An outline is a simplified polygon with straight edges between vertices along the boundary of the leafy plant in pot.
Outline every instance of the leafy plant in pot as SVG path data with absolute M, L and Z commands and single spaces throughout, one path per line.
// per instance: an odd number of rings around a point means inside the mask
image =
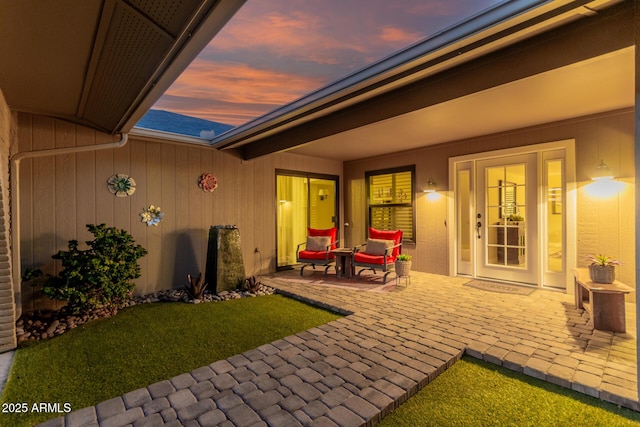
M 589 269 L 590 277 L 591 281 L 598 283 L 609 284 L 615 280 L 615 266 L 620 264 L 618 261 L 609 256 L 599 254 L 595 255 L 591 255 L 587 258 L 590 262 Z
M 409 276 L 411 269 L 411 256 L 406 254 L 400 254 L 396 257 L 395 264 L 395 271 L 397 276 L 400 277 Z

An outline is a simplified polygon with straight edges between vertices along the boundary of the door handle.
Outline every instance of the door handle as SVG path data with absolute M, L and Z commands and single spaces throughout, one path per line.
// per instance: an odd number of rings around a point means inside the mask
M 476 225 L 477 238 L 479 239 L 481 238 L 480 229 L 482 226 L 482 224 L 479 220 Z

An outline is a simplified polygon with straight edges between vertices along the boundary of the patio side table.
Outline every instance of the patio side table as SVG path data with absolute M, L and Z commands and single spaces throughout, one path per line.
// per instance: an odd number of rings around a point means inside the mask
M 354 251 L 350 248 L 338 248 L 331 251 L 336 255 L 336 262 L 337 278 L 352 278 L 355 273 L 355 269 L 352 263 L 352 258 Z

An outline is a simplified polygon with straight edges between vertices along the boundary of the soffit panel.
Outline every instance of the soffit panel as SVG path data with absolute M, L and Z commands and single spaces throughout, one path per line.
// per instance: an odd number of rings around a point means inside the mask
M 176 39 L 136 10 L 123 3 L 117 2 L 113 12 L 106 25 L 106 34 L 103 45 L 97 47 L 101 50 L 93 52 L 97 61 L 93 78 L 87 88 L 87 101 L 78 113 L 81 118 L 107 129 L 113 129 L 121 118 L 122 113 L 131 105 L 169 51 Z
M 0 87 L 11 107 L 17 110 L 71 116 L 75 114 L 82 90 L 85 71 L 95 36 L 95 29 L 98 22 L 103 2 L 99 0 L 84 0 L 80 2 L 73 0 L 44 1 L 36 0 L 12 0 L 4 3 L 0 8 L 0 26 L 2 35 L 0 39 L 0 53 L 3 63 L 0 67 Z

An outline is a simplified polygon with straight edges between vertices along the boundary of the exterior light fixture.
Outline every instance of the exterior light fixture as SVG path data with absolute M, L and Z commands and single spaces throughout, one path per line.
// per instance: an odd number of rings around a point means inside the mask
M 437 183 L 430 177 L 427 184 L 427 188 L 423 190 L 423 192 L 428 193 L 435 193 L 436 191 Z
M 322 201 L 323 201 L 328 197 L 328 193 L 324 189 L 320 189 L 318 192 L 319 199 Z
M 624 183 L 616 180 L 608 165 L 603 160 L 597 165 L 595 174 L 592 178 L 593 182 L 585 186 L 585 190 L 589 196 L 593 197 L 596 199 L 606 199 L 614 196 L 620 193 L 625 187 Z
M 596 175 L 591 179 L 595 181 L 602 180 L 610 180 L 614 179 L 614 177 L 608 165 L 601 159 L 600 163 L 597 165 L 596 170 Z

